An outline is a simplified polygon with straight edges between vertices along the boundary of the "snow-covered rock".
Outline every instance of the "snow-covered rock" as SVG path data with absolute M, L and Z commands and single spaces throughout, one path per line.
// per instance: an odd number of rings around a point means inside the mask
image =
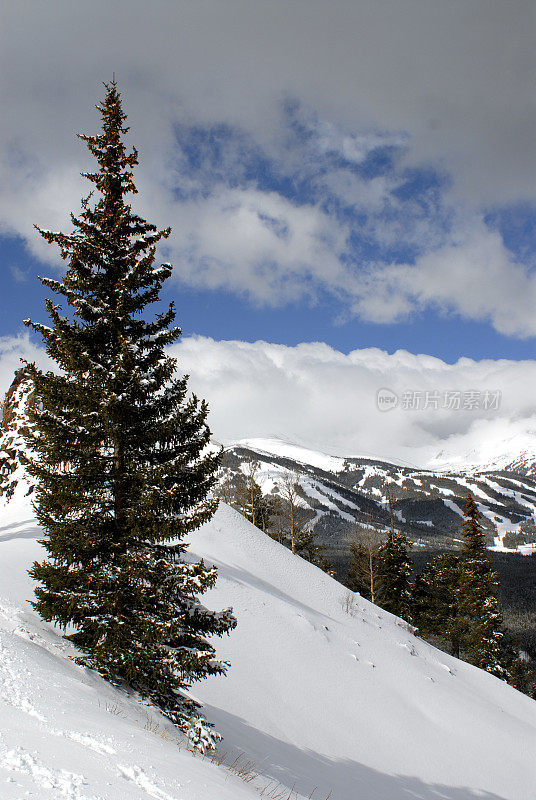
M 16 371 L 11 385 L 4 399 L 0 429 L 0 494 L 4 495 L 9 499 L 16 493 L 31 494 L 32 488 L 21 460 L 21 455 L 26 452 L 25 434 L 28 430 L 29 424 L 27 413 L 28 406 L 32 403 L 34 394 L 33 387 L 23 368 Z

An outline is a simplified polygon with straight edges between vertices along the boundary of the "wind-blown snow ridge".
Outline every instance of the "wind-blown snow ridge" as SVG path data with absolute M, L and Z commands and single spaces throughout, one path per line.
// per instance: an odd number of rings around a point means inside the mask
M 205 598 L 210 607 L 233 604 L 239 625 L 230 636 L 217 641 L 218 655 L 231 661 L 228 677 L 213 678 L 195 686 L 195 693 L 225 738 L 222 747 L 230 758 L 244 751 L 265 775 L 247 784 L 224 770 L 177 747 L 175 730 L 157 713 L 116 690 L 68 659 L 71 647 L 27 606 L 33 590 L 26 569 L 42 553 L 36 539 L 42 535 L 23 507 L 18 518 L 0 530 L 0 796 L 4 800 L 72 798 L 76 800 L 253 800 L 271 780 L 286 787 L 284 797 L 309 797 L 322 800 L 331 792 L 332 800 L 477 800 L 519 800 L 533 796 L 536 737 L 536 704 L 501 681 L 440 652 L 411 634 L 406 624 L 346 590 L 334 580 L 276 543 L 230 508 L 222 505 L 213 520 L 192 536 L 191 553 L 219 566 L 218 584 Z
M 278 437 L 262 438 L 250 438 L 229 442 L 228 446 L 239 448 L 249 448 L 263 454 L 285 458 L 320 469 L 334 473 L 341 472 L 347 463 L 356 460 L 367 460 L 421 471 L 430 470 L 438 474 L 449 473 L 467 473 L 472 474 L 490 471 L 518 471 L 526 475 L 536 475 L 536 429 L 528 429 L 505 439 L 480 442 L 480 446 L 461 452 L 453 445 L 439 452 L 433 452 L 428 448 L 415 448 L 415 458 L 413 462 L 379 453 L 362 452 L 337 456 Z
M 328 471 L 335 472 L 339 472 L 344 469 L 345 459 L 340 457 L 334 456 L 277 438 L 253 438 L 240 440 L 232 444 L 237 447 L 249 448 L 261 453 L 275 455 Z

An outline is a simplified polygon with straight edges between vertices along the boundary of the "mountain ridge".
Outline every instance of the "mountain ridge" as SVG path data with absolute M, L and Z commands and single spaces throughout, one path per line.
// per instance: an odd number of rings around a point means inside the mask
M 293 474 L 297 479 L 302 507 L 308 509 L 311 525 L 319 535 L 319 539 L 335 562 L 341 564 L 356 524 L 369 524 L 384 529 L 391 523 L 386 496 L 390 496 L 395 523 L 417 547 L 455 548 L 459 545 L 461 519 L 467 493 L 471 492 L 477 501 L 489 546 L 499 550 L 528 552 L 536 541 L 536 481 L 532 475 L 513 469 L 456 471 L 421 469 L 368 457 L 338 457 L 275 439 L 254 439 L 248 438 L 226 447 L 223 454 L 224 469 L 235 483 L 243 479 L 249 462 L 258 462 L 259 467 L 256 479 L 265 495 L 277 493 L 285 475 Z

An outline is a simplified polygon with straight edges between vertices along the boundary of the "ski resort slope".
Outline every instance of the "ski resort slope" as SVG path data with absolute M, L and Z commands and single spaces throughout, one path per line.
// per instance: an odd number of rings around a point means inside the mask
M 72 649 L 56 630 L 41 621 L 28 606 L 33 588 L 25 570 L 43 554 L 36 539 L 41 535 L 26 505 L 6 508 L 0 530 L 0 799 L 7 800 L 66 798 L 77 800 L 253 800 L 272 781 L 262 797 L 325 799 L 330 791 L 332 800 L 528 800 L 536 797 L 536 703 L 495 678 L 445 655 L 411 634 L 403 622 L 375 607 L 267 537 L 231 508 L 222 505 L 213 520 L 192 536 L 190 554 L 219 566 L 218 585 L 205 596 L 209 608 L 234 607 L 239 626 L 230 636 L 216 641 L 219 655 L 232 662 L 227 677 L 213 678 L 193 687 L 207 714 L 225 738 L 220 749 L 228 762 L 243 752 L 242 761 L 253 761 L 260 776 L 247 784 L 229 771 L 187 751 L 172 728 L 158 713 L 115 689 L 69 659 Z

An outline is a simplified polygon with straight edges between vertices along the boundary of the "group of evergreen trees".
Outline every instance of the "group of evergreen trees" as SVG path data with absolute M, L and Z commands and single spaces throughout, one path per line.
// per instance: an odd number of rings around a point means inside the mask
M 218 502 L 208 496 L 215 482 L 220 456 L 208 450 L 207 404 L 187 395 L 187 378 L 175 376 L 176 362 L 164 351 L 182 332 L 172 325 L 175 315 L 173 305 L 150 319 L 142 316 L 147 306 L 159 301 L 161 288 L 173 270 L 170 264 L 155 265 L 156 244 L 171 231 L 158 229 L 133 212 L 127 198 L 136 192 L 132 171 L 138 160 L 135 148 L 128 153 L 123 139 L 128 130 L 117 86 L 112 81 L 100 106 L 103 127 L 97 136 L 81 136 L 98 164 L 94 172 L 84 173 L 95 189 L 83 202 L 80 216 L 71 215 L 74 232 L 67 234 L 38 229 L 47 242 L 56 244 L 69 266 L 62 280 L 41 279 L 44 286 L 67 302 L 66 312 L 49 298 L 45 303 L 52 325 L 25 321 L 43 337 L 47 352 L 60 369 L 57 373 L 40 371 L 33 363 L 26 366 L 38 401 L 30 408 L 29 471 L 36 482 L 35 513 L 45 532 L 44 545 L 49 557 L 30 571 L 38 583 L 34 606 L 44 619 L 74 630 L 67 636 L 81 652 L 79 660 L 113 682 L 156 704 L 171 720 L 187 732 L 193 745 L 203 750 L 213 745 L 217 735 L 200 715 L 199 706 L 187 693 L 192 683 L 209 675 L 224 673 L 227 665 L 215 659 L 215 649 L 206 636 L 227 633 L 237 624 L 230 610 L 209 612 L 197 599 L 216 581 L 216 570 L 184 559 L 185 536 L 212 517 Z
M 474 499 L 468 493 L 462 527 L 463 535 L 463 545 L 460 554 L 442 554 L 431 561 L 415 581 L 414 594 L 415 621 L 422 635 L 447 643 L 452 653 L 512 684 L 523 691 L 533 692 L 532 677 L 527 666 L 512 646 L 506 642 L 502 614 L 498 597 L 499 589 L 499 578 L 493 568 L 485 546 L 485 537 L 479 521 L 479 513 Z
M 350 562 L 345 584 L 351 589 L 415 626 L 419 634 L 455 655 L 511 683 L 523 691 L 532 692 L 532 679 L 526 666 L 511 646 L 506 643 L 498 596 L 499 582 L 486 549 L 484 533 L 479 521 L 479 512 L 472 496 L 468 493 L 462 526 L 463 546 L 459 553 L 450 552 L 437 555 L 413 581 L 409 540 L 395 527 L 390 496 L 388 501 L 391 523 L 387 532 L 383 533 L 371 525 L 360 525 L 350 546 Z M 259 462 L 250 459 L 236 476 L 228 468 L 220 474 L 219 496 L 235 507 L 254 524 L 301 556 L 330 572 L 332 568 L 315 538 L 306 509 L 299 502 L 300 490 L 299 477 L 290 473 L 272 493 L 264 496 L 257 479 L 260 468 Z
M 390 517 L 390 526 L 385 536 L 372 526 L 359 526 L 350 547 L 350 565 L 346 580 L 348 588 L 361 594 L 391 613 L 409 621 L 412 616 L 412 598 L 411 583 L 412 565 L 408 553 L 410 544 L 405 536 L 395 528 L 390 494 L 387 499 Z
M 350 564 L 345 582 L 347 586 L 393 614 L 413 624 L 421 635 L 469 662 L 511 683 L 524 691 L 529 691 L 531 682 L 528 672 L 513 648 L 505 643 L 502 618 L 498 598 L 499 583 L 486 549 L 484 533 L 479 521 L 479 512 L 472 496 L 468 493 L 462 526 L 463 544 L 460 553 L 441 553 L 431 560 L 413 581 L 409 540 L 395 527 L 390 496 L 387 500 L 392 524 L 384 535 L 371 525 L 360 526 L 350 548 Z M 242 471 L 233 477 L 229 469 L 220 474 L 219 493 L 221 498 L 238 509 L 254 524 L 298 554 L 327 570 L 331 569 L 321 546 L 316 545 L 307 512 L 299 502 L 299 477 L 289 473 L 273 493 L 264 496 L 257 479 L 260 468 L 259 462 L 249 460 Z
M 467 494 L 462 526 L 463 544 L 460 553 L 442 553 L 431 560 L 412 584 L 408 540 L 400 533 L 395 531 L 392 516 L 390 529 L 384 541 L 373 530 L 364 530 L 351 546 L 351 559 L 347 585 L 377 603 L 383 608 L 415 625 L 420 635 L 449 650 L 453 654 L 511 683 L 523 691 L 529 691 L 531 682 L 527 669 L 513 648 L 505 643 L 502 616 L 498 598 L 499 582 L 486 549 L 484 533 L 479 521 L 479 512 L 472 495 Z

